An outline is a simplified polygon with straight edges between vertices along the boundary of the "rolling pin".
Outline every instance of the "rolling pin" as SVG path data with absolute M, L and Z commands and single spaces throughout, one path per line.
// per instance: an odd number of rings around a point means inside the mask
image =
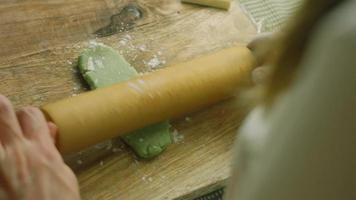
M 176 65 L 142 75 L 122 83 L 88 92 L 69 98 L 45 105 L 41 108 L 47 118 L 58 126 L 59 134 L 57 145 L 61 153 L 65 154 L 77 151 L 105 140 L 116 137 L 140 128 L 169 119 L 181 116 L 188 113 L 193 112 L 228 98 L 238 89 L 250 83 L 250 73 L 255 63 L 254 57 L 246 47 L 232 47 Z

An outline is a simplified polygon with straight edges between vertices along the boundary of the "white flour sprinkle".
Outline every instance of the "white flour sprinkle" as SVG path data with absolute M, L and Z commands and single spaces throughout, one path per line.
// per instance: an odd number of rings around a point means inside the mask
M 147 46 L 143 44 L 143 45 L 138 46 L 138 49 L 141 51 L 147 51 Z
M 94 60 L 95 66 L 97 66 L 102 69 L 103 67 L 104 69 L 104 65 L 101 59 L 96 59 Z
M 89 71 L 94 71 L 95 70 L 94 61 L 93 63 L 93 58 L 91 57 L 88 58 L 87 69 Z
M 143 176 L 142 179 L 144 181 L 146 181 L 146 176 Z
M 129 40 L 132 40 L 132 37 L 128 34 L 127 33 L 124 37 Z
M 178 130 L 175 129 L 172 134 L 173 136 L 173 142 L 175 143 L 179 143 L 183 141 L 184 139 L 184 135 L 179 134 Z
M 95 40 L 90 40 L 89 43 L 89 48 L 95 48 L 97 46 L 103 46 L 104 44 L 103 43 L 99 43 Z
M 126 39 L 122 39 L 124 40 L 119 41 L 120 46 L 125 46 L 127 44 L 127 40 Z
M 157 56 L 155 54 L 154 57 L 152 59 L 148 61 L 147 65 L 151 67 L 152 68 L 157 68 L 161 63 L 161 62 Z

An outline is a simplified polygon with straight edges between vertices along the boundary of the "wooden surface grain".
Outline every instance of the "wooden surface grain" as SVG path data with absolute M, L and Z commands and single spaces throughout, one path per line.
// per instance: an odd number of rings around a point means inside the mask
M 146 72 L 229 46 L 248 42 L 256 33 L 256 29 L 234 1 L 229 12 L 211 8 L 182 4 L 177 0 L 93 0 L 89 1 L 81 0 L 52 0 L 44 1 L 40 0 L 22 1 L 6 0 L 0 2 L 0 92 L 10 98 L 17 108 L 26 105 L 39 105 L 77 94 L 87 89 L 76 69 L 77 58 L 80 52 L 93 42 L 101 42 L 111 46 L 121 52 L 130 63 L 140 72 Z M 190 199 L 219 186 L 224 185 L 229 175 L 229 167 L 231 159 L 231 149 L 236 130 L 245 113 L 243 108 L 236 106 L 233 100 L 222 103 L 204 111 L 191 115 L 191 118 L 174 120 L 173 126 L 184 139 L 180 142 L 172 145 L 159 157 L 150 161 L 139 161 L 125 147 L 93 161 L 89 164 L 72 164 L 78 177 L 83 199 L 177 199 L 181 198 Z

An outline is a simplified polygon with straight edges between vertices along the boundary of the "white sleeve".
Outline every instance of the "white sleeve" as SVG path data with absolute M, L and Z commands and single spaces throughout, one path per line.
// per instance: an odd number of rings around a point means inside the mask
M 269 119 L 270 123 L 268 137 L 264 147 L 264 156 L 257 161 L 253 165 L 230 190 L 235 190 L 230 200 L 315 200 L 356 199 L 356 26 L 356 22 L 331 20 L 322 25 L 314 35 L 312 42 L 302 61 L 300 70 L 293 86 L 285 93 L 274 107 Z M 333 32 L 331 24 L 336 24 L 334 28 L 343 27 Z M 351 24 L 342 26 L 338 22 Z

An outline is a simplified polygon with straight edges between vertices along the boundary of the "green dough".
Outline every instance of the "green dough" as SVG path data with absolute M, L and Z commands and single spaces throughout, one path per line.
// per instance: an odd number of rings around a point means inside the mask
M 138 74 L 136 70 L 119 54 L 113 49 L 102 44 L 98 44 L 91 44 L 89 48 L 82 52 L 79 58 L 78 66 L 82 75 L 91 88 L 91 89 L 95 89 L 104 87 L 130 79 Z M 140 158 L 152 158 L 158 155 L 165 150 L 168 145 L 172 143 L 171 135 L 169 131 L 170 125 L 168 121 L 153 125 L 152 125 L 128 134 L 122 138 L 135 152 Z
M 102 88 L 116 83 L 125 81 L 137 75 L 136 70 L 120 55 L 113 49 L 109 47 L 105 46 L 101 44 L 94 44 L 96 45 L 91 45 L 91 47 L 83 52 L 82 53 L 79 58 L 79 68 L 84 78 L 92 89 Z
M 145 158 L 151 158 L 161 153 L 168 145 L 172 143 L 171 135 L 169 131 L 170 125 L 168 121 L 149 126 L 133 132 L 123 137 L 124 141 L 131 146 L 140 157 Z

